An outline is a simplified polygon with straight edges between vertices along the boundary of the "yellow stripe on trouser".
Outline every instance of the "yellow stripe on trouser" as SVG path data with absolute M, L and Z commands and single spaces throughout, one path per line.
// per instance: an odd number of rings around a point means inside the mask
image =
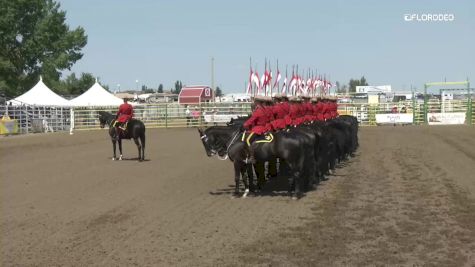
M 247 138 L 246 141 L 247 145 L 250 146 L 250 140 L 251 138 L 254 134 L 254 132 L 251 132 Z

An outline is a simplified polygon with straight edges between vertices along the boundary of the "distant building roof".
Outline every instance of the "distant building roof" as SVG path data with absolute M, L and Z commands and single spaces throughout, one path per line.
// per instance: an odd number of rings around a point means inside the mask
M 126 98 L 129 99 L 134 99 L 135 97 L 135 95 L 134 94 L 126 93 L 116 93 L 115 96 L 122 99 Z
M 212 90 L 210 87 L 206 86 L 186 86 L 181 89 L 179 96 L 179 103 L 182 104 L 199 104 L 199 103 L 207 101 L 212 100 Z

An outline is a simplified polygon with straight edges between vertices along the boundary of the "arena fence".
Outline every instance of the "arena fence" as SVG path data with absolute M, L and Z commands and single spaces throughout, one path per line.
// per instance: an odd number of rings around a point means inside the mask
M 411 100 L 394 103 L 380 103 L 376 104 L 358 103 L 339 103 L 338 110 L 340 115 L 354 115 L 362 126 L 370 126 L 388 124 L 470 124 L 475 125 L 475 111 L 471 100 L 452 100 L 442 101 L 436 99 L 427 101 L 425 105 L 423 100 Z M 70 108 L 30 106 L 10 106 L 0 105 L 0 114 L 4 115 L 0 123 L 2 130 L 1 134 L 64 131 L 99 129 L 98 111 L 104 111 L 115 113 L 118 107 L 78 107 Z M 148 128 L 200 127 L 223 125 L 231 119 L 241 116 L 246 116 L 251 113 L 251 103 L 216 103 L 191 106 L 180 105 L 176 103 L 170 104 L 160 104 L 138 105 L 134 107 L 135 118 L 142 120 Z
M 240 116 L 246 116 L 251 113 L 251 105 L 248 103 L 217 103 L 215 104 L 205 104 L 193 106 L 188 106 L 176 104 L 161 104 L 139 105 L 134 107 L 134 117 L 144 122 L 147 128 L 163 128 L 186 127 L 200 127 L 218 125 L 224 125 L 232 118 L 236 118 Z M 101 108 L 94 108 L 75 108 L 73 112 L 74 122 L 74 130 L 80 130 L 95 129 L 99 128 L 98 111 L 105 111 L 115 114 L 117 111 L 117 107 Z
M 0 105 L 0 114 L 2 117 L 0 121 L 0 134 L 22 134 L 44 132 L 70 131 L 71 112 L 71 108 L 44 106 L 16 106 Z

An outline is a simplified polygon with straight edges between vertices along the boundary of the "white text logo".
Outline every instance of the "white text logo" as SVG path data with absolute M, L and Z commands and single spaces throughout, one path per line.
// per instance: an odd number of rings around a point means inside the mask
M 404 14 L 404 20 L 407 21 L 430 22 L 450 22 L 455 20 L 455 15 L 453 14 L 438 14 L 425 13 L 421 14 Z

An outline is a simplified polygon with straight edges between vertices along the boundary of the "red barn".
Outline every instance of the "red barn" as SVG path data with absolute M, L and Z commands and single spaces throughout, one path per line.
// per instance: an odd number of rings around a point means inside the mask
M 179 94 L 178 100 L 180 105 L 181 104 L 198 104 L 211 101 L 213 97 L 212 89 L 210 87 L 206 86 L 187 86 L 182 88 Z

